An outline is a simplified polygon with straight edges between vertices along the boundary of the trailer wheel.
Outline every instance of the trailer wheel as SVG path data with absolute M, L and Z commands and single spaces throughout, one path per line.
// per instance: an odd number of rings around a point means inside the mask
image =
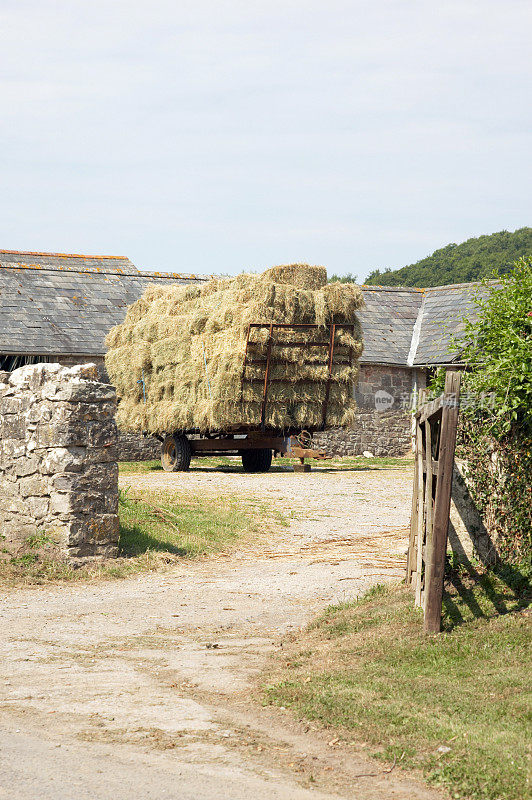
M 176 435 L 167 435 L 164 440 L 162 446 L 161 461 L 163 469 L 168 472 L 177 471 L 185 471 L 189 469 L 191 458 L 191 447 L 186 435 L 174 434 Z
M 258 448 L 241 451 L 242 464 L 244 472 L 266 472 L 270 469 L 272 461 L 272 449 Z

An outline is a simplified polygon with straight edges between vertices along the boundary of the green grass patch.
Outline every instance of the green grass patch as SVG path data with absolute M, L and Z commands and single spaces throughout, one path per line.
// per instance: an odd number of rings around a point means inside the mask
M 145 473 L 163 471 L 160 460 L 149 461 L 119 462 L 119 474 L 138 473 Z
M 124 578 L 135 573 L 166 569 L 182 559 L 196 558 L 222 551 L 230 551 L 246 538 L 256 537 L 279 525 L 286 525 L 287 521 L 282 514 L 262 503 L 241 501 L 230 497 L 208 498 L 182 493 L 125 489 L 121 491 L 119 507 L 120 520 L 119 557 L 94 564 L 85 565 L 76 568 L 60 559 L 53 537 L 44 534 L 30 538 L 15 556 L 3 552 L 0 562 L 0 583 L 7 585 L 29 585 L 60 581 L 74 581 L 110 578 Z
M 302 633 L 285 642 L 264 687 L 265 701 L 294 709 L 298 716 L 317 721 L 348 739 L 366 743 L 375 757 L 389 761 L 398 760 L 404 767 L 422 771 L 428 782 L 446 787 L 453 797 L 480 800 L 524 800 L 528 790 L 527 775 L 530 734 L 530 626 L 528 584 L 516 571 L 498 574 L 483 574 L 476 579 L 455 573 L 444 594 L 443 633 L 436 637 L 423 636 L 421 611 L 414 609 L 412 593 L 407 587 L 377 587 L 360 600 L 329 608 Z
M 119 548 L 121 556 L 135 556 L 147 552 L 164 552 L 188 558 L 205 555 L 234 545 L 237 539 L 256 530 L 263 525 L 267 509 L 243 503 L 230 497 L 213 500 L 189 495 L 186 499 L 159 492 L 134 491 L 129 490 L 121 491 L 120 502 L 120 539 Z
M 403 469 L 413 465 L 413 458 L 408 456 L 401 458 L 381 458 L 349 457 L 321 460 L 306 460 L 311 466 L 313 472 L 334 472 L 338 471 L 353 472 L 388 469 Z M 232 456 L 193 458 L 189 472 L 217 471 L 235 473 L 243 473 L 240 457 Z M 119 468 L 120 474 L 157 472 L 162 470 L 160 461 L 146 461 L 144 462 L 119 462 Z M 295 463 L 299 463 L 298 459 L 279 458 L 274 460 L 270 472 L 291 472 Z

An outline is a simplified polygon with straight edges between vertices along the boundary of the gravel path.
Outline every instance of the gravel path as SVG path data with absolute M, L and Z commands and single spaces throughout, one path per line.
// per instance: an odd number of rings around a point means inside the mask
M 356 746 L 331 745 L 326 734 L 298 722 L 281 709 L 263 708 L 257 700 L 257 682 L 267 660 L 283 634 L 296 628 L 329 603 L 354 597 L 376 581 L 398 577 L 403 567 L 410 499 L 409 471 L 284 473 L 245 475 L 199 470 L 184 474 L 124 475 L 121 484 L 216 496 L 229 493 L 246 501 L 265 501 L 291 515 L 290 528 L 246 546 L 233 555 L 180 564 L 170 572 L 84 585 L 61 585 L 1 592 L 0 741 L 0 796 L 24 800 L 128 800 L 132 797 L 210 800 L 365 798 L 376 800 L 440 797 L 396 770 L 387 775 Z

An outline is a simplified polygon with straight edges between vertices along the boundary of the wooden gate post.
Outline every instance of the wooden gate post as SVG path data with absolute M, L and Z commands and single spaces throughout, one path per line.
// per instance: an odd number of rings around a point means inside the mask
M 425 599 L 424 632 L 429 633 L 439 633 L 441 625 L 443 586 L 451 497 L 454 458 L 459 407 L 460 372 L 446 372 L 444 395 L 442 401 L 442 417 L 433 523 L 432 542 L 427 555 L 429 560 L 426 567 L 429 579 L 425 583 Z
M 406 581 L 415 591 L 415 603 L 424 609 L 424 630 L 427 634 L 440 632 L 444 573 L 449 521 L 455 448 L 459 407 L 460 372 L 447 372 L 444 393 L 434 400 L 421 405 L 415 413 L 416 425 L 416 455 Z

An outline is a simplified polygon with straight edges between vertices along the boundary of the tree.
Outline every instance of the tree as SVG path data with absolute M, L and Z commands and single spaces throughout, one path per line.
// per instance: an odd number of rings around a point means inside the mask
M 365 282 L 370 285 L 409 286 L 425 287 L 477 281 L 492 275 L 494 270 L 498 276 L 504 274 L 510 270 L 513 262 L 520 257 L 532 255 L 532 228 L 522 228 L 513 232 L 504 231 L 470 239 L 460 244 L 450 244 L 436 251 L 430 256 L 415 263 L 393 271 L 387 269 L 383 271 L 378 269 L 371 272 Z

